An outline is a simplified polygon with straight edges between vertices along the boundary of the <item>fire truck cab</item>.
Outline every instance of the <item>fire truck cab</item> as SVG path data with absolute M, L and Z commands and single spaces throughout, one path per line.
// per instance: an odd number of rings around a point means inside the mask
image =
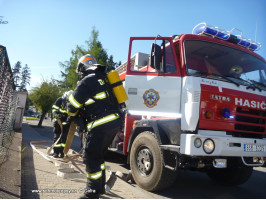
M 239 36 L 232 35 L 232 31 L 226 31 L 201 23 L 195 27 L 192 34 L 177 35 L 170 37 L 130 37 L 128 61 L 116 69 L 123 81 L 129 99 L 126 103 L 126 112 L 124 132 L 118 133 L 110 149 L 128 156 L 133 178 L 140 187 L 149 191 L 160 190 L 172 184 L 175 180 L 179 169 L 187 169 L 204 171 L 214 181 L 224 185 L 236 185 L 244 183 L 252 175 L 253 167 L 263 166 L 266 157 L 266 64 L 264 59 L 253 51 L 260 49 L 260 44 Z

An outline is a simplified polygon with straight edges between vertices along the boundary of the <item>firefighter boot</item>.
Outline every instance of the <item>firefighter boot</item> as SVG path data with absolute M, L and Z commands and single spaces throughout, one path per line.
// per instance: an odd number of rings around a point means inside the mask
M 59 156 L 59 154 L 58 153 L 54 153 L 51 155 L 55 158 L 58 158 Z
M 65 153 L 61 152 L 59 158 L 64 158 L 64 154 Z

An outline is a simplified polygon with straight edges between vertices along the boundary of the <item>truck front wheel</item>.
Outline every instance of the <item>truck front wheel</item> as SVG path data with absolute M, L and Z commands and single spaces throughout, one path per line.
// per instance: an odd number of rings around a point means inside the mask
M 242 184 L 248 180 L 251 175 L 253 171 L 253 167 L 250 167 L 245 166 L 241 167 L 231 168 L 226 168 L 222 169 L 214 168 L 208 171 L 207 170 L 207 175 L 215 182 L 222 185 L 229 186 L 233 186 Z
M 154 133 L 146 131 L 139 134 L 135 139 L 132 145 L 130 156 L 130 165 L 133 177 L 138 186 L 148 191 L 155 191 L 160 190 L 169 186 L 175 181 L 176 173 L 175 171 L 169 169 L 164 167 L 163 162 L 163 153 L 161 149 Z

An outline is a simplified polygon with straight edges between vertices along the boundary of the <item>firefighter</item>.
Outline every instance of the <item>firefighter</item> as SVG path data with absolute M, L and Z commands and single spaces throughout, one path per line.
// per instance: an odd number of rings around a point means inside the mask
M 63 96 L 58 98 L 55 102 L 52 108 L 53 108 L 52 113 L 53 111 L 54 125 L 54 131 L 53 129 L 54 135 L 54 141 L 55 143 L 58 139 L 60 136 L 60 138 L 56 145 L 54 146 L 53 151 L 53 157 L 58 158 L 63 158 L 64 156 L 63 149 L 64 151 L 65 143 L 66 141 L 70 123 L 67 121 L 68 117 L 66 110 L 67 104 L 67 100 L 69 96 L 73 91 L 67 91 L 69 92 L 65 92 Z M 61 128 L 62 126 L 62 130 Z
M 68 114 L 73 117 L 77 116 L 80 109 L 83 110 L 86 122 L 87 128 L 84 147 L 83 162 L 86 166 L 87 178 L 86 190 L 81 198 L 99 198 L 99 195 L 105 193 L 104 184 L 105 186 L 105 169 L 104 154 L 108 147 L 112 142 L 117 132 L 121 129 L 122 121 L 117 102 L 114 95 L 110 89 L 108 80 L 105 71 L 107 66 L 98 65 L 96 59 L 89 54 L 87 54 L 79 59 L 76 72 L 80 75 L 82 80 L 78 84 L 72 95 L 70 95 L 68 107 Z

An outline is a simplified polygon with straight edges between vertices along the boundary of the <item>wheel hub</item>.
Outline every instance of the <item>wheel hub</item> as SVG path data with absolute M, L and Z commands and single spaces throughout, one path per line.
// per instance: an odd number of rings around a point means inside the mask
M 137 164 L 138 168 L 141 173 L 141 174 L 145 175 L 149 175 L 151 173 L 153 165 L 153 158 L 151 153 L 149 149 L 145 148 L 143 149 L 141 149 L 137 154 Z

